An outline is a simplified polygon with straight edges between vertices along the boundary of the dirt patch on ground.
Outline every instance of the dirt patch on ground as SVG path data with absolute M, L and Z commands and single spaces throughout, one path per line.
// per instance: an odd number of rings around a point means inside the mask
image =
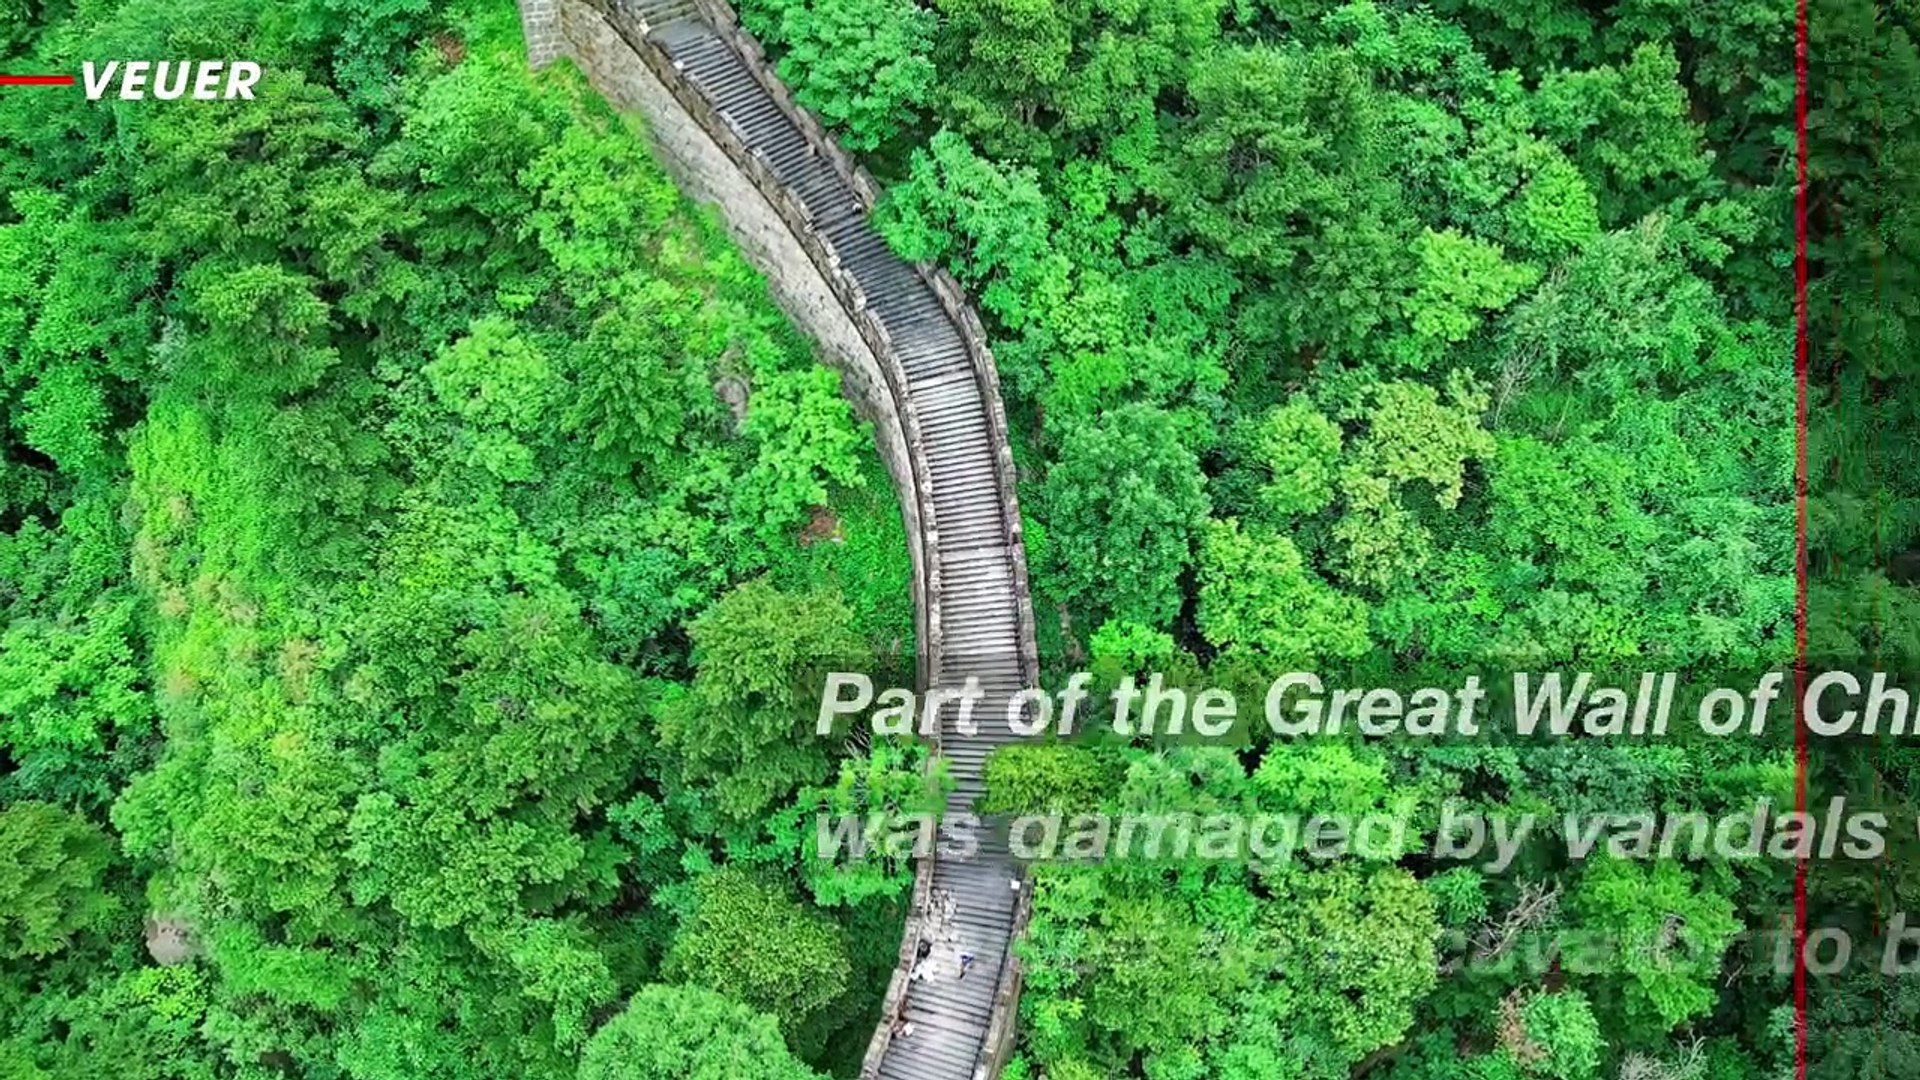
M 146 945 L 150 956 L 161 966 L 170 966 L 185 962 L 200 953 L 199 944 L 189 923 L 181 916 L 154 913 L 146 921 Z
M 829 507 L 817 506 L 812 509 L 809 521 L 800 534 L 799 542 L 804 547 L 819 543 L 844 543 L 844 536 L 839 518 Z

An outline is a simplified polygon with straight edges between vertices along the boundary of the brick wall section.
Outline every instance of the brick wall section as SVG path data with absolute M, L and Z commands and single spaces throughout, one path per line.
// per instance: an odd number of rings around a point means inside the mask
M 841 372 L 844 389 L 873 424 L 876 442 L 896 488 L 913 565 L 914 606 L 923 659 L 939 650 L 941 594 L 938 558 L 928 536 L 932 513 L 915 420 L 896 405 L 896 386 L 903 378 L 882 334 L 854 317 L 865 305 L 857 296 L 851 301 L 822 272 L 818 238 L 796 234 L 794 210 L 776 205 L 783 192 L 768 192 L 769 176 L 750 176 L 702 124 L 725 128 L 713 116 L 697 117 L 650 65 L 587 0 L 519 0 L 531 64 L 538 68 L 564 56 L 572 59 L 609 102 L 644 119 L 649 137 L 665 165 L 694 199 L 722 208 L 721 221 L 751 263 L 767 276 L 775 300 L 819 345 L 823 358 Z M 998 482 L 1009 519 L 1008 542 L 1017 553 L 1023 547 L 998 379 L 982 328 L 956 283 L 942 271 L 919 268 L 961 331 L 988 404 L 988 417 L 1000 454 Z M 703 16 L 747 58 L 752 72 L 868 206 L 876 194 L 873 183 L 791 99 L 766 68 L 756 43 L 742 33 L 726 4 L 696 0 Z M 994 1001 L 983 1065 L 986 1076 L 997 1076 L 1011 1048 L 1021 974 L 1017 960 L 1009 963 Z M 928 905 L 932 860 L 919 860 L 910 913 L 882 1016 L 889 1016 L 904 988 L 918 934 L 916 924 Z M 1014 559 L 1023 655 L 1030 679 L 1038 669 L 1024 557 Z M 888 1041 L 888 1022 L 881 1020 L 860 1075 L 874 1076 Z M 1031 890 L 1023 890 L 1014 927 L 1017 937 L 1030 914 Z
M 530 66 L 536 70 L 546 67 L 564 53 L 564 44 L 561 35 L 560 0 L 519 0 L 519 8 Z
M 1023 658 L 1030 681 L 1039 677 L 1037 646 L 1016 478 L 997 369 L 984 328 L 960 286 L 947 271 L 921 263 L 914 266 L 953 321 L 966 346 L 984 401 L 993 444 L 997 447 L 997 481 L 1007 521 L 1006 543 L 1020 554 L 1012 560 L 1018 602 Z M 749 71 L 777 105 L 805 135 L 820 155 L 845 181 L 868 210 L 879 200 L 879 187 L 870 174 L 839 146 L 809 111 L 799 106 L 767 61 L 759 43 L 742 29 L 728 0 L 692 0 L 706 22 L 742 56 Z
M 538 64 L 540 32 L 552 43 L 546 62 L 567 57 L 580 67 L 598 92 L 615 106 L 640 117 L 659 158 L 686 192 L 698 201 L 723 208 L 720 219 L 749 262 L 766 275 L 775 301 L 817 344 L 824 360 L 841 373 L 844 390 L 873 428 L 877 447 L 897 490 L 913 569 L 914 605 L 922 644 L 932 636 L 923 620 L 930 609 L 929 563 L 923 536 L 921 505 L 907 435 L 875 353 L 816 264 L 776 210 L 598 11 L 581 0 L 519 0 L 523 24 L 527 28 L 530 63 Z

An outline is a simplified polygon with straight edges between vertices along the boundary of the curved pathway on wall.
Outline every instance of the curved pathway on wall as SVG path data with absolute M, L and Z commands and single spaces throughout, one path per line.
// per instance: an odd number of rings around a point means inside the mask
M 959 688 L 975 677 L 984 692 L 975 715 L 1003 718 L 1009 699 L 1037 678 L 1032 618 L 1011 460 L 996 375 L 977 319 L 950 277 L 895 257 L 868 223 L 874 185 L 791 100 L 722 0 L 520 0 L 532 59 L 537 65 L 564 51 L 580 56 L 598 85 L 630 76 L 645 84 L 611 96 L 643 109 L 663 150 L 684 171 L 712 170 L 714 146 L 757 189 L 818 272 L 866 348 L 850 348 L 881 373 L 861 388 L 883 427 L 882 450 L 898 446 L 889 462 L 914 544 L 922 683 Z M 1020 973 L 1010 945 L 1025 923 L 1029 893 L 1002 845 L 984 845 L 973 858 L 924 858 L 917 864 L 912 912 L 862 1075 L 869 1080 L 984 1080 L 998 1074 L 1011 1044 Z M 948 718 L 935 743 L 956 785 L 947 803 L 948 816 L 967 814 L 982 791 L 982 761 L 1011 735 L 999 721 L 962 732 Z M 975 958 L 965 977 L 910 978 L 919 943 L 936 932 Z M 709 161 L 661 137 L 690 122 L 703 130 Z M 744 210 L 722 204 L 721 213 L 747 241 Z M 610 72 L 609 63 L 644 65 L 646 72 Z M 894 1036 L 896 1016 L 912 1024 L 910 1036 Z M 623 43 L 615 62 L 607 59 L 609 41 Z

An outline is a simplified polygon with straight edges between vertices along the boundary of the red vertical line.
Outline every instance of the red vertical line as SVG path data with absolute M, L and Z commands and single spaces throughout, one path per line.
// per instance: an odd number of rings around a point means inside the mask
M 1808 378 L 1809 372 L 1808 307 L 1808 0 L 1796 0 L 1795 89 L 1796 178 L 1794 201 L 1795 231 L 1795 447 L 1796 581 L 1795 618 L 1795 811 L 1806 813 L 1809 757 L 1805 712 L 1808 636 Z M 1805 952 L 1808 908 L 1807 886 L 1808 860 L 1803 856 L 1796 864 L 1794 890 L 1794 952 L 1795 1080 L 1806 1080 L 1808 1065 L 1807 973 Z
M 1875 117 L 1872 145 L 1874 203 L 1871 230 L 1870 263 L 1873 291 L 1872 376 L 1878 377 L 1882 361 L 1881 325 L 1885 313 L 1880 249 L 1884 210 L 1881 157 L 1885 126 L 1883 102 L 1880 96 L 1881 65 L 1876 55 L 1872 77 Z M 1879 497 L 1882 483 L 1882 454 L 1878 387 L 1870 378 L 1866 385 L 1868 412 L 1869 490 L 1874 493 L 1874 562 L 1883 572 L 1874 582 L 1870 616 L 1876 672 L 1881 668 L 1881 631 L 1884 572 L 1884 500 Z M 1880 1080 L 1886 1077 L 1886 1052 L 1883 1039 L 1886 1021 L 1886 977 L 1876 979 L 1875 1065 Z M 1873 927 L 1876 938 L 1882 933 L 1883 887 L 1889 856 L 1884 847 L 1876 869 Z M 1874 807 L 1878 811 L 1882 797 L 1882 741 L 1876 734 L 1872 759 Z

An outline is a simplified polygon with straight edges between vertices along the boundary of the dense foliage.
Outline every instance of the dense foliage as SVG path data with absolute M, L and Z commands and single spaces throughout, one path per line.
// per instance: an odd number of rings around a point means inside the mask
M 512 6 L 497 0 L 29 0 L 4 6 L 0 66 L 65 72 L 100 56 L 249 56 L 267 65 L 258 100 L 193 105 L 5 94 L 0 131 L 0 1080 L 493 1080 L 848 1076 L 866 1043 L 899 939 L 904 863 L 821 861 L 809 813 L 922 810 L 936 799 L 919 747 L 817 740 L 805 716 L 814 665 L 851 656 L 897 672 L 913 651 L 902 524 L 860 422 L 741 259 L 569 67 L 528 75 Z M 898 251 L 951 268 L 986 315 L 1009 398 L 1043 651 L 1052 663 L 1228 683 L 1303 666 L 1388 680 L 1513 665 L 1748 674 L 1795 652 L 1793 5 L 1479 0 L 744 0 L 783 77 L 884 180 L 883 228 Z M 1396 843 L 1325 860 L 1159 859 L 1038 867 L 1014 1079 L 1771 1080 L 1791 1073 L 1790 985 L 1742 935 L 1793 910 L 1790 861 L 1574 858 L 1555 832 L 1496 869 L 1424 856 L 1448 810 L 1506 813 L 1734 813 L 1793 800 L 1793 753 L 1777 741 L 1671 745 L 1595 740 L 1443 745 L 1255 736 L 1229 747 L 1112 740 L 1016 745 L 989 761 L 989 810 L 1386 815 L 1412 823 Z M 1913 1 L 1815 0 L 1810 17 L 1810 648 L 1819 661 L 1908 667 L 1920 652 L 1916 367 L 1920 66 Z M 1920 995 L 1858 962 L 1812 988 L 1811 1074 L 1824 1079 L 1920 1071 Z M 1905 838 L 1886 861 L 1815 869 L 1810 918 L 1870 940 L 1920 897 Z M 1920 761 L 1900 747 L 1826 745 L 1809 798 L 1842 793 L 1911 823 Z M 1610 943 L 1597 964 L 1534 945 L 1569 933 Z
M 844 1071 L 864 1046 L 899 933 L 900 873 L 843 881 L 802 860 L 801 810 L 835 797 L 842 776 L 916 776 L 917 758 L 882 743 L 872 763 L 813 740 L 760 691 L 798 686 L 798 668 L 825 654 L 912 654 L 905 546 L 889 486 L 835 378 L 771 306 L 761 280 L 673 187 L 633 126 L 598 103 L 573 73 L 528 74 L 511 4 L 433 15 L 416 3 L 132 2 L 48 7 L 36 32 L 6 45 L 26 68 L 78 69 L 78 58 L 154 54 L 258 57 L 268 71 L 254 102 L 88 104 L 77 94 L 9 98 L 0 121 L 0 1076 L 48 1078 L 734 1077 L 745 1053 L 771 1078 Z
M 1794 6 L 1772 2 L 1701 5 L 1288 0 L 932 0 L 934 31 L 859 70 L 815 61 L 814 24 L 919 17 L 909 0 L 747 0 L 747 22 L 785 48 L 780 66 L 888 182 L 885 228 L 897 251 L 949 266 L 989 315 L 1021 457 L 1039 621 L 1051 655 L 1216 684 L 1309 667 L 1407 682 L 1418 672 L 1531 668 L 1666 669 L 1739 680 L 1795 654 Z M 1792 1067 L 1788 981 L 1764 972 L 1736 936 L 1792 911 L 1791 864 L 1573 859 L 1551 835 L 1500 874 L 1415 857 L 1271 868 L 1214 862 L 1041 867 L 1031 936 L 1020 1075 L 1040 1077 L 1760 1077 Z M 1810 11 L 1811 650 L 1821 662 L 1898 664 L 1913 657 L 1914 607 L 1895 554 L 1916 543 L 1914 369 L 1916 8 L 1821 0 Z M 1306 746 L 1256 737 L 1235 752 L 1110 744 L 1012 748 L 988 766 L 992 808 L 1246 813 L 1394 807 L 1416 825 L 1408 850 L 1429 846 L 1443 805 L 1497 812 L 1730 813 L 1763 797 L 1792 804 L 1793 754 L 1781 743 Z M 1610 934 L 1623 953 L 1592 971 L 1551 964 L 1453 972 L 1437 943 L 1520 932 Z M 1908 762 L 1834 745 L 1817 762 L 1812 800 L 1843 792 L 1907 821 Z M 1903 909 L 1884 874 L 1858 869 L 1815 879 L 1815 925 Z M 1819 1052 L 1867 1023 L 1868 972 L 1815 989 Z M 891 94 L 879 75 L 927 62 L 938 75 L 924 94 Z M 889 123 L 834 114 L 843 99 L 895 102 Z M 1649 942 L 1684 946 L 1685 959 L 1636 953 Z M 1835 1077 L 1874 1062 L 1817 1063 Z

